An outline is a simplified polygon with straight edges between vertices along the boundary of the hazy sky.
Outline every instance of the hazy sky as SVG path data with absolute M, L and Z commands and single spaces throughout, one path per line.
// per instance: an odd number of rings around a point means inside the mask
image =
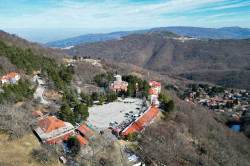
M 109 30 L 111 31 L 117 29 L 123 30 L 134 29 L 143 29 L 155 27 L 170 26 L 186 26 L 215 27 L 240 26 L 242 27 L 250 28 L 250 0 L 167 0 L 0 0 L 0 29 L 21 28 L 53 28 L 51 29 L 60 28 L 66 29 L 77 28 L 88 29 L 90 33 L 92 29 L 99 29 L 101 32 Z

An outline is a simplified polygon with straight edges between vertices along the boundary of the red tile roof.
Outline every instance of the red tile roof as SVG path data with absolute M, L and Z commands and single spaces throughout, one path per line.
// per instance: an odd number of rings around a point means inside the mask
M 133 132 L 133 131 L 137 130 L 142 131 L 144 128 L 144 124 L 146 123 L 150 123 L 158 114 L 159 113 L 158 108 L 154 107 L 153 107 L 149 110 L 141 117 L 130 126 L 123 134 L 126 135 Z
M 157 86 L 161 86 L 161 84 L 155 81 L 150 81 L 149 84 L 151 87 Z
M 83 134 L 88 137 L 94 134 L 94 132 L 85 125 L 80 125 L 82 126 L 78 127 L 78 131 L 79 131 Z
M 43 113 L 39 110 L 41 109 L 34 111 L 33 114 L 35 117 L 42 116 L 43 116 Z
M 149 96 L 150 95 L 154 94 L 157 95 L 157 93 L 154 88 L 150 88 L 149 92 Z
M 40 125 L 39 125 L 41 129 L 42 129 L 44 133 L 48 133 L 58 129 L 62 127 L 65 127 L 66 126 L 64 122 L 60 120 L 55 117 L 51 116 L 49 116 L 40 120 Z
M 78 139 L 82 147 L 83 146 L 87 144 L 89 144 L 89 142 L 80 135 L 77 135 L 77 139 Z
M 8 74 L 4 77 L 1 79 L 10 79 L 17 75 L 19 75 L 19 73 L 10 73 Z

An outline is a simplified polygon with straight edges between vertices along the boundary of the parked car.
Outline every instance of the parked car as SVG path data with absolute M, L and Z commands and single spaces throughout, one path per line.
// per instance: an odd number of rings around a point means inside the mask
M 129 113 L 125 113 L 125 115 L 129 115 Z
M 110 131 L 111 130 L 115 129 L 113 127 L 109 127 Z
M 59 159 L 64 165 L 65 163 L 66 165 L 67 161 L 64 156 L 60 156 Z
M 134 111 L 130 111 L 129 113 L 134 113 Z

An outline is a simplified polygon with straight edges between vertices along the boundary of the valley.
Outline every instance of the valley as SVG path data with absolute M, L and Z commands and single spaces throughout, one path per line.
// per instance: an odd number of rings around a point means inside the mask
M 25 48 L 17 48 L 23 40 L 15 37 L 7 37 L 7 45 L 3 39 L 0 49 L 0 56 L 4 61 L 1 73 L 8 74 L 7 72 L 19 72 L 20 78 L 15 82 L 2 85 L 0 112 L 1 139 L 8 135 L 7 144 L 0 144 L 1 148 L 9 151 L 2 156 L 7 156 L 11 153 L 20 154 L 15 149 L 27 145 L 27 150 L 23 155 L 25 159 L 15 158 L 22 165 L 53 165 L 58 162 L 59 157 L 64 157 L 68 165 L 134 165 L 138 164 L 153 165 L 222 165 L 249 165 L 249 159 L 249 123 L 244 123 L 244 131 L 237 132 L 227 126 L 228 121 L 234 114 L 244 120 L 248 118 L 249 104 L 249 79 L 248 75 L 249 57 L 249 39 L 231 40 L 220 40 L 187 38 L 164 31 L 157 31 L 144 34 L 134 34 L 124 37 L 120 40 L 113 40 L 102 42 L 82 44 L 63 51 L 50 49 L 42 47 L 29 43 L 30 49 Z M 13 161 L 0 158 L 0 165 L 13 165 Z M 233 88 L 236 93 L 217 92 L 221 88 L 231 92 Z M 228 108 L 226 100 L 232 100 L 235 105 L 231 107 L 230 102 Z M 6 147 L 12 143 L 12 153 Z M 27 88 L 26 84 L 31 84 L 32 89 Z M 26 83 L 22 83 L 22 79 L 27 79 Z M 40 56 L 44 51 L 46 56 Z M 48 50 L 53 52 L 46 54 Z M 242 102 L 248 102 L 243 106 Z M 20 61 L 15 61 L 16 57 Z M 20 88 L 21 84 L 24 88 Z

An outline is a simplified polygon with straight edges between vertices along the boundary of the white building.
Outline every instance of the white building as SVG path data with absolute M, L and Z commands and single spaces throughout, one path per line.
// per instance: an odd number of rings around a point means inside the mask
M 150 81 L 149 84 L 151 88 L 154 88 L 157 94 L 160 94 L 161 90 L 161 83 L 159 83 L 155 81 Z
M 158 95 L 155 89 L 153 88 L 151 88 L 149 92 L 148 100 L 149 100 L 152 106 L 158 107 L 159 105 Z
M 2 85 L 6 84 L 4 83 L 9 84 L 13 84 L 17 82 L 20 78 L 20 74 L 18 73 L 10 73 L 7 75 L 2 77 L 1 82 Z

